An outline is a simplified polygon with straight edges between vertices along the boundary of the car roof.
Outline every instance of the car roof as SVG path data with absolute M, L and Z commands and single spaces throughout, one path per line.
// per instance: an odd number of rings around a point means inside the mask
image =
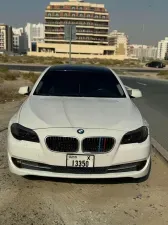
M 84 65 L 72 65 L 66 64 L 64 65 L 57 65 L 51 66 L 49 70 L 56 71 L 79 71 L 94 72 L 108 72 L 108 73 L 112 71 L 107 67 L 100 66 Z

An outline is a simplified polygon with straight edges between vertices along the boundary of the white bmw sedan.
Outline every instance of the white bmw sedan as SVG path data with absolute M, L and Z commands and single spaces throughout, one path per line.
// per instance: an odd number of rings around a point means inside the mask
M 119 178 L 123 177 L 140 178 L 148 176 L 151 162 L 150 153 L 151 152 L 149 126 L 131 99 L 133 97 L 141 97 L 141 92 L 137 90 L 127 90 L 118 76 L 111 69 L 103 67 L 62 65 L 63 66 L 52 66 L 46 69 L 41 75 L 31 90 L 27 87 L 20 88 L 19 93 L 29 95 L 18 111 L 10 120 L 8 130 L 8 147 L 7 145 L 9 167 L 11 172 L 21 176 L 32 175 L 52 177 L 71 178 Z

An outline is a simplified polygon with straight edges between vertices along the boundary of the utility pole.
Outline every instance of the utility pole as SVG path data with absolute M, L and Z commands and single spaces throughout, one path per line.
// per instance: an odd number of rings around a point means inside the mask
M 71 49 L 72 45 L 72 26 L 70 24 L 70 33 L 69 46 L 69 64 L 71 64 L 71 53 L 72 47 Z
M 142 30 L 142 44 L 141 57 L 141 62 L 143 62 L 143 43 L 144 31 L 144 27 L 145 25 L 143 23 Z
M 71 60 L 72 48 L 72 40 L 76 40 L 76 26 L 71 24 L 72 25 L 66 25 L 64 28 L 64 38 L 67 42 L 68 40 L 69 46 L 69 64 L 71 64 Z

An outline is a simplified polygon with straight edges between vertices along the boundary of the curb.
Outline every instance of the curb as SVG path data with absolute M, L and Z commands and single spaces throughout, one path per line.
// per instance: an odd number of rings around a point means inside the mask
M 167 150 L 162 147 L 164 146 L 162 146 L 153 138 L 151 138 L 151 142 L 153 147 L 157 150 L 164 159 L 168 162 L 168 151 Z

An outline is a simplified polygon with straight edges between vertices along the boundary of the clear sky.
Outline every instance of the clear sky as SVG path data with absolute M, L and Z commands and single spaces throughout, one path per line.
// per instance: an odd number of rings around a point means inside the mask
M 142 42 L 145 44 L 157 44 L 157 41 L 162 39 L 166 36 L 168 36 L 168 0 L 88 0 L 85 2 L 100 3 L 104 3 L 110 14 L 111 21 L 110 25 L 111 29 L 116 29 L 124 32 L 128 34 L 131 43 L 141 44 Z M 44 13 L 45 7 L 49 4 L 50 0 L 0 0 L 0 23 L 5 23 L 16 27 L 23 26 L 28 22 L 33 23 L 44 22 Z M 144 29 L 144 33 L 142 28 L 145 23 Z

